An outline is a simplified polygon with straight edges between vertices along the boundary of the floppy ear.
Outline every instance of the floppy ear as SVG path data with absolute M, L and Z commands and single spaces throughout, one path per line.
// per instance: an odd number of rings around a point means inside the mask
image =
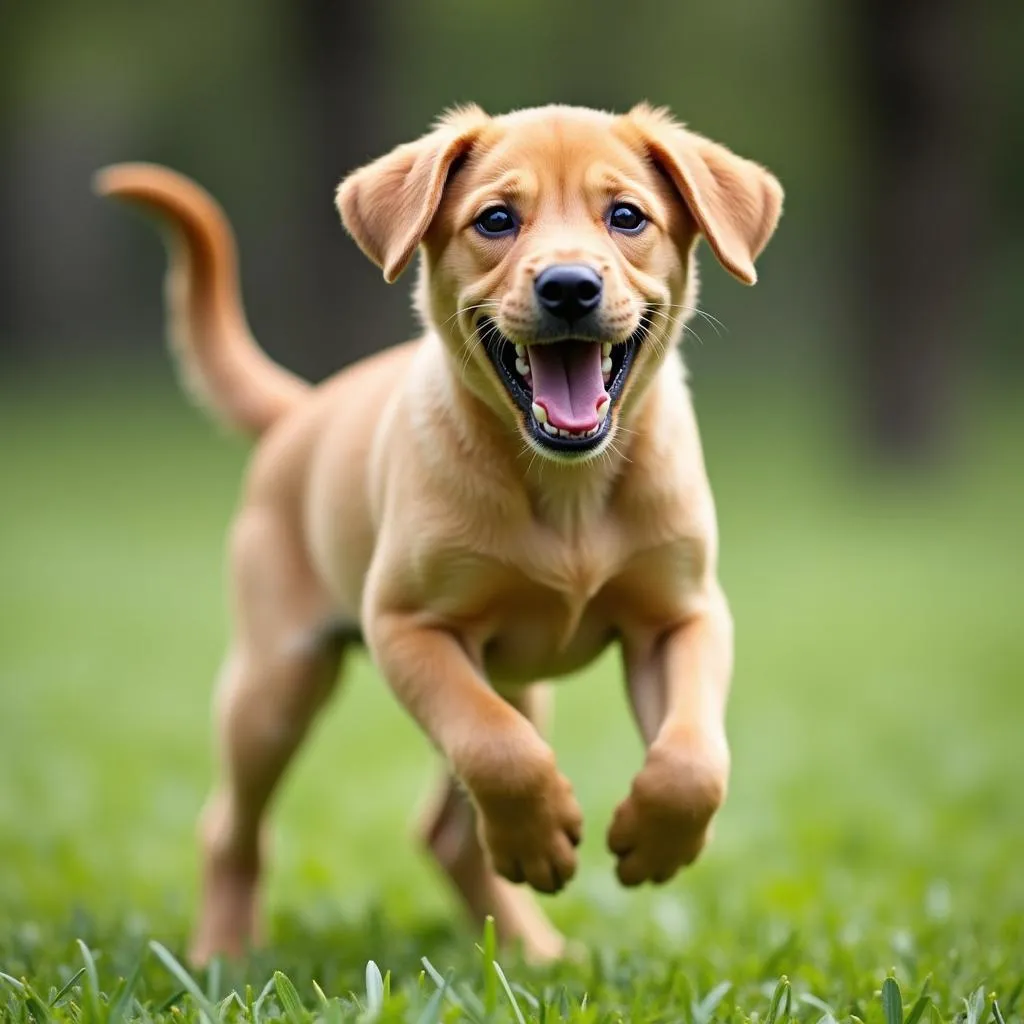
M 777 179 L 763 167 L 736 155 L 726 148 L 687 130 L 675 121 L 667 111 L 643 104 L 633 109 L 628 116 L 639 130 L 651 156 L 664 170 L 681 196 L 720 263 L 743 283 L 753 285 L 757 279 L 754 261 L 767 244 L 777 225 L 781 212 L 784 191 Z
M 438 209 L 449 173 L 454 163 L 467 152 L 473 140 L 488 119 L 482 108 L 471 106 L 450 111 L 428 135 L 416 141 L 401 145 L 385 156 L 355 171 L 343 180 L 337 191 L 336 201 L 344 226 L 368 258 L 382 268 L 386 281 L 391 284 L 406 267 L 429 228 Z

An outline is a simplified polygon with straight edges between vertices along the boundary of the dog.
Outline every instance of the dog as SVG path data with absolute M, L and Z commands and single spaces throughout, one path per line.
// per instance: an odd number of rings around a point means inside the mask
M 621 884 L 664 883 L 699 854 L 727 788 L 730 759 L 724 721 L 732 664 L 733 625 L 717 575 L 716 515 L 679 348 L 684 323 L 697 309 L 696 245 L 701 236 L 727 271 L 747 285 L 780 217 L 783 191 L 770 172 L 678 124 L 666 110 L 642 104 L 623 115 L 556 105 L 491 117 L 476 105 L 452 109 L 424 136 L 349 174 L 336 192 L 343 226 L 390 283 L 421 253 L 415 304 L 425 327 L 422 337 L 363 360 L 314 388 L 274 363 L 255 344 L 242 311 L 233 235 L 223 212 L 199 186 L 164 167 L 122 163 L 99 172 L 98 192 L 141 205 L 173 228 L 167 291 L 171 339 L 189 388 L 220 419 L 258 439 L 229 539 L 233 634 L 216 690 L 222 774 L 201 815 L 202 904 L 191 950 L 193 962 L 242 953 L 259 936 L 259 878 L 266 856 L 262 819 L 276 784 L 334 686 L 345 650 L 361 640 L 396 697 L 445 759 L 444 779 L 418 830 L 477 923 L 493 914 L 499 938 L 538 962 L 562 955 L 565 941 L 519 882 L 547 894 L 563 889 L 576 870 L 583 817 L 543 735 L 547 680 L 574 672 L 617 643 L 646 758 L 606 833 Z

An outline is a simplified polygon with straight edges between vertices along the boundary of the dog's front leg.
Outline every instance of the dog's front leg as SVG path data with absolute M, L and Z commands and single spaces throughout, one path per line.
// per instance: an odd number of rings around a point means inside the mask
M 645 881 L 665 882 L 683 866 L 693 861 L 706 843 L 712 817 L 725 798 L 729 769 L 729 754 L 725 731 L 725 709 L 732 667 L 732 621 L 724 595 L 716 584 L 697 613 L 655 640 L 631 645 L 629 636 L 624 641 L 627 682 L 634 713 L 648 749 L 644 765 L 634 781 L 629 796 L 618 806 L 608 833 L 608 845 L 618 859 L 617 874 L 623 885 L 637 885 Z
M 383 612 L 369 615 L 366 634 L 376 661 L 398 698 L 426 732 L 466 788 L 476 808 L 480 837 L 496 871 L 512 882 L 526 882 L 541 892 L 556 892 L 576 873 L 576 846 L 581 838 L 582 816 L 569 783 L 557 770 L 553 753 L 527 718 L 494 692 L 478 672 L 456 636 L 442 628 L 424 624 L 415 614 Z

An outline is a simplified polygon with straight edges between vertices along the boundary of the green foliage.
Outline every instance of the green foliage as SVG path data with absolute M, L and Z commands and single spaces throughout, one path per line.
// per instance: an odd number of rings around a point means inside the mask
M 593 968 L 561 967 L 542 972 L 521 970 L 526 983 L 510 983 L 500 963 L 474 958 L 466 947 L 455 953 L 459 966 L 440 978 L 433 969 L 403 978 L 396 990 L 380 985 L 362 1002 L 345 987 L 344 972 L 333 979 L 336 989 L 313 982 L 304 999 L 288 974 L 276 969 L 254 1001 L 251 983 L 213 1002 L 203 990 L 203 977 L 191 974 L 169 951 L 152 942 L 150 956 L 140 959 L 135 977 L 146 974 L 146 985 L 136 988 L 135 979 L 115 979 L 108 994 L 88 971 L 77 971 L 62 988 L 44 999 L 26 981 L 0 974 L 0 1012 L 5 1020 L 112 1024 L 116 1022 L 234 1022 L 304 1024 L 415 1022 L 419 1024 L 460 1021 L 472 1024 L 626 1021 L 635 1022 L 676 1021 L 693 1024 L 702 1020 L 754 1024 L 826 1024 L 837 1019 L 830 1010 L 820 1011 L 821 1001 L 807 992 L 794 1003 L 789 979 L 743 984 L 742 999 L 724 1000 L 734 983 L 726 979 L 696 1002 L 686 998 L 692 987 L 681 962 L 668 963 L 652 949 L 633 952 L 629 971 L 617 978 L 599 978 Z M 994 996 L 980 987 L 943 1012 L 923 990 L 915 1006 L 926 1005 L 936 1021 L 950 1020 L 962 1024 L 1004 1024 L 1005 1019 Z M 903 1019 L 900 983 L 891 974 L 864 1004 L 867 1021 L 908 1024 L 914 1014 Z M 503 998 L 492 1004 L 486 1001 L 488 974 L 498 976 Z M 840 1019 L 856 1024 L 864 1019 L 851 1012 Z M 377 968 L 367 963 L 367 977 Z M 154 971 L 154 959 L 164 971 Z

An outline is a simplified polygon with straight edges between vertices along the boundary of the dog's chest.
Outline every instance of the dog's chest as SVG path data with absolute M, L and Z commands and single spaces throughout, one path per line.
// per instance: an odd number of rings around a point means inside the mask
M 598 655 L 614 635 L 614 622 L 600 595 L 616 569 L 614 546 L 591 537 L 588 543 L 537 543 L 521 551 L 515 563 L 504 565 L 495 580 L 482 624 L 481 645 L 488 674 L 496 682 L 522 682 L 550 675 L 555 676 L 579 669 Z
M 571 522 L 506 520 L 493 529 L 486 542 L 469 551 L 453 538 L 441 549 L 433 545 L 422 580 L 430 596 L 427 603 L 465 637 L 467 648 L 477 653 L 490 680 L 497 686 L 514 685 L 574 672 L 595 659 L 616 637 L 679 619 L 681 598 L 701 572 L 700 544 L 689 530 L 660 515 L 638 526 L 604 507 L 602 514 Z
M 612 621 L 592 602 L 586 602 L 542 588 L 517 588 L 496 601 L 490 609 L 481 645 L 487 675 L 495 684 L 519 683 L 566 674 L 582 667 L 595 658 L 613 637 Z

